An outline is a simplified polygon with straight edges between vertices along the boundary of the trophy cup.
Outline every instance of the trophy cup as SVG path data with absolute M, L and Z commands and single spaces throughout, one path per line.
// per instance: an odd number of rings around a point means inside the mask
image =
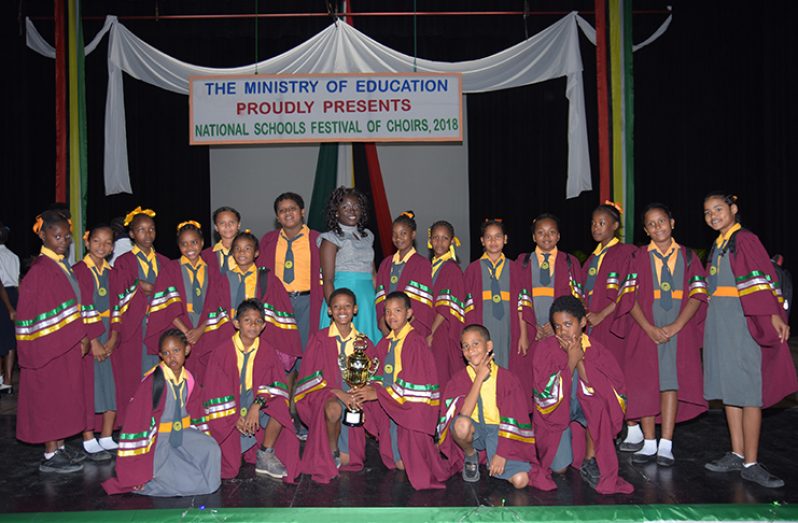
M 375 357 L 370 360 L 366 355 L 365 351 L 368 346 L 368 339 L 363 335 L 358 335 L 353 343 L 354 352 L 348 356 L 344 354 L 339 355 L 338 363 L 341 371 L 343 380 L 349 385 L 350 390 L 354 390 L 367 384 L 376 372 L 379 366 L 379 360 Z M 364 418 L 363 410 L 352 410 L 345 408 L 342 423 L 351 427 L 363 426 Z

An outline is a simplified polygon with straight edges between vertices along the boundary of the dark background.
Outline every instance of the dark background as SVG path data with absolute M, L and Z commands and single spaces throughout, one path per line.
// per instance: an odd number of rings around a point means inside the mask
M 669 204 L 677 221 L 677 241 L 701 249 L 715 237 L 702 220 L 703 194 L 719 187 L 738 195 L 743 223 L 759 235 L 769 252 L 785 254 L 787 268 L 798 267 L 798 248 L 789 231 L 796 221 L 792 212 L 798 196 L 798 105 L 793 98 L 798 90 L 798 46 L 794 2 L 747 2 L 639 1 L 634 3 L 634 42 L 647 38 L 667 16 L 657 12 L 672 4 L 674 19 L 666 35 L 634 55 L 636 209 L 654 200 Z M 594 247 L 589 233 L 590 212 L 598 202 L 598 176 L 595 47 L 581 36 L 594 191 L 565 201 L 567 103 L 564 78 L 537 85 L 468 97 L 470 205 L 474 237 L 484 217 L 503 217 L 508 227 L 510 256 L 529 249 L 529 224 L 534 216 L 547 210 L 561 216 L 562 249 L 589 252 Z M 169 256 L 177 255 L 172 225 L 185 218 L 209 215 L 209 167 L 207 147 L 190 147 L 187 142 L 188 99 L 124 76 L 129 162 L 134 195 L 104 196 L 102 168 L 104 112 L 107 80 L 107 39 L 85 60 L 89 143 L 89 224 L 106 221 L 139 205 L 156 209 L 161 232 L 155 247 Z M 54 200 L 54 61 L 25 48 L 23 16 L 31 16 L 46 40 L 53 42 L 52 1 L 0 1 L 0 40 L 8 70 L 0 84 L 4 109 L 0 123 L 2 130 L 0 219 L 13 228 L 9 247 L 23 257 L 38 251 L 38 241 L 30 231 L 34 216 Z M 123 20 L 124 24 L 137 35 L 168 54 L 191 63 L 219 67 L 237 66 L 270 57 L 292 48 L 330 24 L 329 18 L 259 19 L 257 45 L 254 20 Z M 456 61 L 484 57 L 514 44 L 552 24 L 567 10 L 578 10 L 594 24 L 592 1 L 530 2 L 530 9 L 557 13 L 532 16 L 484 16 L 418 17 L 416 29 L 418 56 L 435 60 Z M 249 1 L 94 0 L 84 2 L 84 24 L 86 43 L 97 33 L 106 14 L 125 16 L 161 14 L 319 12 L 326 10 L 322 1 L 263 2 Z M 414 44 L 413 17 L 357 17 L 354 26 L 387 46 L 412 55 Z M 417 0 L 417 10 L 523 10 L 522 0 L 460 3 Z M 354 11 L 412 11 L 412 0 L 352 0 Z M 634 241 L 643 242 L 639 219 Z

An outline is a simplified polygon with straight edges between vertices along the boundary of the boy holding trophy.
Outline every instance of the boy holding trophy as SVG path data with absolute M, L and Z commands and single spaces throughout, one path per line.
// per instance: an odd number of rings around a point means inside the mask
M 328 311 L 332 321 L 329 327 L 313 334 L 310 338 L 304 354 L 295 391 L 295 402 L 300 419 L 310 428 L 300 464 L 300 472 L 311 475 L 313 480 L 320 483 L 328 483 L 338 475 L 338 470 L 358 471 L 362 469 L 365 456 L 365 435 L 362 422 L 363 414 L 350 392 L 352 387 L 367 383 L 369 367 L 375 372 L 378 364 L 374 360 L 374 347 L 370 340 L 355 328 L 352 321 L 358 310 L 355 294 L 349 288 L 338 288 L 330 296 Z M 350 379 L 357 373 L 353 366 L 364 366 L 366 379 L 361 382 Z
M 381 366 L 374 381 L 382 381 L 381 385 L 371 384 L 358 388 L 351 393 L 357 406 L 364 409 L 366 430 L 378 439 L 381 458 L 387 468 L 405 470 L 414 489 L 444 488 L 448 472 L 433 440 L 440 397 L 437 373 L 433 357 L 424 337 L 414 330 L 410 322 L 413 314 L 409 297 L 404 292 L 392 292 L 386 298 L 384 304 L 384 319 L 391 332 L 376 346 L 376 354 Z

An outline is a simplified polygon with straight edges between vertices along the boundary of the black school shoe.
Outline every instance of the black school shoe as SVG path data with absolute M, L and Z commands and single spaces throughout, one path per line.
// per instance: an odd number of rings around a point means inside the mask
M 780 488 L 784 486 L 784 481 L 770 473 L 764 466 L 759 463 L 757 463 L 749 467 L 743 467 L 741 471 L 741 477 L 746 480 L 754 482 L 766 488 Z
M 39 471 L 47 473 L 71 473 L 83 470 L 83 464 L 75 463 L 63 452 L 63 449 L 58 449 L 50 459 L 43 459 L 39 466 Z
M 631 455 L 631 462 L 634 464 L 644 464 L 651 463 L 657 461 L 658 456 L 656 452 L 653 454 L 643 454 L 638 452 Z
M 595 490 L 596 487 L 600 479 L 600 472 L 595 457 L 585 461 L 580 469 L 580 475 L 585 482 L 586 482 Z
M 113 459 L 113 455 L 109 452 L 105 450 L 102 450 L 97 452 L 85 452 L 86 458 L 89 461 L 96 463 L 100 463 L 109 461 Z
M 59 449 L 59 451 L 63 452 L 67 458 L 69 458 L 72 463 L 79 464 L 87 459 L 87 453 L 82 449 L 74 448 L 70 446 L 65 444 L 64 447 Z

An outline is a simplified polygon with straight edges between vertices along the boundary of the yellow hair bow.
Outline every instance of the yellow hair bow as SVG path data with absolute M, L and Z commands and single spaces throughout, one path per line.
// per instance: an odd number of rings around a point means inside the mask
M 405 211 L 401 213 L 400 212 L 400 216 L 404 216 L 412 220 L 413 219 L 415 218 L 415 214 L 411 211 Z
M 126 227 L 132 223 L 133 219 L 139 214 L 144 214 L 153 219 L 156 215 L 155 211 L 148 209 L 142 209 L 139 205 L 138 207 L 126 215 L 123 223 Z
M 252 233 L 251 229 L 247 228 L 242 231 L 246 234 L 252 234 Z
M 183 227 L 187 225 L 191 225 L 201 230 L 201 226 L 199 222 L 192 220 L 188 220 L 182 222 L 177 225 L 177 231 L 180 232 L 180 231 Z
M 41 215 L 37 215 L 35 221 L 35 222 L 32 228 L 33 232 L 38 235 L 43 225 L 43 220 Z
M 431 241 L 431 228 L 428 228 L 427 231 L 428 235 L 427 248 L 431 250 L 433 247 Z
M 88 242 L 90 237 L 90 232 L 88 229 L 84 234 L 82 238 L 84 242 Z
M 621 206 L 617 203 L 609 200 L 605 200 L 603 204 L 614 208 L 618 211 L 618 213 L 622 215 L 623 214 L 623 210 Z

